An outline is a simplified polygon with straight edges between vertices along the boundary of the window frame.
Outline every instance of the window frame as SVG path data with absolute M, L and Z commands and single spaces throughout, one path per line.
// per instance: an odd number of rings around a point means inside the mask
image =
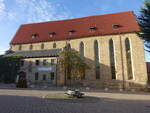
M 57 46 L 56 43 L 53 43 L 53 47 L 54 49 L 58 47 Z
M 84 44 L 81 40 L 80 45 L 79 50 L 80 48 L 79 52 L 80 50 L 80 55 L 81 59 L 84 59 L 85 55 Z
M 39 37 L 39 34 L 35 33 L 31 35 L 31 38 L 34 39 Z
M 47 64 L 47 59 L 44 59 L 43 62 L 43 66 L 46 66 Z
M 22 60 L 20 62 L 20 66 L 23 67 L 25 62 L 26 61 Z
M 33 50 L 33 46 L 32 43 L 29 47 L 29 50 Z
M 55 80 L 55 72 L 51 72 L 50 74 L 50 78 L 51 80 Z
M 41 49 L 42 51 L 45 47 L 45 44 L 43 42 L 41 45 Z
M 21 51 L 22 49 L 22 45 L 19 45 L 18 50 Z
M 38 66 L 40 65 L 40 60 L 35 60 L 35 65 Z
M 132 61 L 132 50 L 131 50 L 131 42 L 130 42 L 130 39 L 128 38 L 125 39 L 125 53 L 126 53 L 127 78 L 128 77 L 128 80 L 134 80 L 134 75 L 133 72 L 135 72 L 133 71 L 133 66 L 132 65 L 133 65 L 133 61 Z M 126 41 L 128 41 L 129 47 L 127 48 L 127 42 Z M 128 63 L 130 62 L 130 67 Z M 127 49 L 130 49 L 127 51 Z M 129 54 L 129 57 L 128 57 L 128 54 Z M 131 72 L 131 75 L 129 73 Z M 129 70 L 131 71 L 129 72 Z M 132 77 L 130 78 L 130 77 Z M 128 51 L 129 51 L 129 52 Z
M 49 38 L 50 36 L 51 38 L 55 36 L 57 34 L 54 32 L 50 32 L 49 34 Z
M 109 42 L 109 53 L 110 63 L 111 77 L 112 80 L 116 80 L 117 79 L 116 72 L 116 67 L 115 54 L 115 48 L 113 39 L 110 39 Z
M 47 76 L 45 75 L 47 74 L 43 74 L 42 76 L 42 80 L 45 81 L 46 81 Z
M 96 79 L 100 79 L 101 78 L 100 75 L 101 77 L 100 70 L 100 56 L 99 49 L 99 45 L 97 40 L 95 40 L 94 43 L 94 55 L 95 67 L 95 71 Z
M 39 73 L 37 72 L 35 72 L 35 81 L 38 81 L 39 79 Z

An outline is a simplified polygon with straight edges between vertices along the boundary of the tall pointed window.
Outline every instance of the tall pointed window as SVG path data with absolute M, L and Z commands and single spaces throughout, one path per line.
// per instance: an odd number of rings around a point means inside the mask
M 80 57 L 83 61 L 84 59 L 84 43 L 82 42 L 80 42 Z M 85 72 L 84 70 L 83 75 L 81 79 L 85 79 Z
M 112 39 L 110 40 L 109 41 L 109 45 L 110 59 L 110 63 L 111 69 L 112 79 L 116 79 L 116 73 L 115 66 L 115 62 L 114 49 L 114 44 Z
M 127 64 L 127 68 L 128 80 L 132 80 L 133 79 L 132 66 L 131 52 L 130 46 L 130 42 L 128 38 L 125 40 L 126 54 Z
M 96 79 L 100 79 L 100 69 L 99 56 L 99 52 L 98 41 L 96 39 L 94 42 L 94 49 L 95 63 L 95 67 Z
M 84 56 L 84 43 L 82 41 L 80 44 L 80 56 L 83 60 Z

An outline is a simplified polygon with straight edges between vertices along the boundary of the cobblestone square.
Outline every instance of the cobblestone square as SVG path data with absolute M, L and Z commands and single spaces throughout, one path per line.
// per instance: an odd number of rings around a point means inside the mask
M 62 91 L 56 91 L 26 90 L 14 90 L 16 89 L 10 90 L 4 89 L 0 89 L 0 113 L 150 113 L 150 94 L 148 93 L 137 93 L 139 94 L 133 93 L 123 93 L 125 92 L 120 93 L 114 92 L 110 93 L 106 92 L 85 92 L 86 96 L 90 96 L 90 98 L 86 97 L 84 99 L 76 100 L 53 99 L 49 99 L 43 98 L 43 97 L 49 94 L 65 93 Z

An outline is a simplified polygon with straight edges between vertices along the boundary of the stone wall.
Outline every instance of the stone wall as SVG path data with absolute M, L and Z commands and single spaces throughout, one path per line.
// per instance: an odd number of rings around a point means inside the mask
M 97 36 L 81 38 L 80 38 L 68 40 L 67 41 L 63 40 L 57 41 L 43 42 L 44 46 L 45 44 L 44 49 L 53 49 L 53 43 L 56 43 L 57 47 L 55 48 L 62 48 L 65 46 L 66 42 L 71 44 L 71 48 L 73 48 L 77 51 L 79 51 L 79 47 L 81 42 L 83 42 L 84 43 L 85 59 L 87 63 L 90 67 L 91 69 L 86 71 L 86 77 L 82 84 L 85 86 L 90 86 L 100 88 L 123 88 L 127 89 L 138 88 L 142 88 L 146 87 L 147 81 L 147 74 L 145 60 L 144 51 L 143 40 L 142 40 L 138 37 L 136 33 L 128 33 L 124 34 L 113 35 Z M 132 65 L 133 73 L 133 80 L 128 80 L 127 69 L 127 64 L 125 46 L 125 39 L 127 38 L 130 40 L 131 50 Z M 110 61 L 109 46 L 109 40 L 112 39 L 114 43 L 114 49 L 115 55 L 114 53 L 115 58 L 116 76 L 116 80 L 112 80 L 111 77 Z M 97 40 L 99 45 L 100 73 L 101 78 L 100 80 L 96 80 L 95 70 L 94 49 L 94 41 Z M 41 50 L 41 44 L 43 43 L 33 43 L 33 50 Z M 64 84 L 64 76 L 62 72 L 59 72 L 60 77 L 59 84 L 62 85 Z M 22 51 L 26 51 L 29 50 L 29 46 L 32 44 L 22 44 Z M 18 51 L 19 45 L 12 45 L 12 50 L 14 51 Z M 39 59 L 43 59 L 45 58 L 41 58 Z

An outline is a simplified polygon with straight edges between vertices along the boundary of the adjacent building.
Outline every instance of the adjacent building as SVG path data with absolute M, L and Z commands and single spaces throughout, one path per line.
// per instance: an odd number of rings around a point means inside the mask
M 77 83 L 83 86 L 88 87 L 102 88 L 123 89 L 143 89 L 147 87 L 147 73 L 144 53 L 144 49 L 143 42 L 137 34 L 140 30 L 137 22 L 136 17 L 132 11 L 124 12 L 102 15 L 92 16 L 80 18 L 65 20 L 54 21 L 21 25 L 10 43 L 11 48 L 10 49 L 12 52 L 7 55 L 20 55 L 25 56 L 21 63 L 22 66 L 20 71 L 25 74 L 27 78 L 29 83 L 39 84 L 46 83 L 50 85 L 65 85 L 65 80 L 64 73 L 60 71 L 58 63 L 59 54 L 63 49 L 66 45 L 68 45 L 75 50 L 79 52 L 80 56 L 84 58 L 84 59 L 91 69 L 85 72 L 85 79 Z

